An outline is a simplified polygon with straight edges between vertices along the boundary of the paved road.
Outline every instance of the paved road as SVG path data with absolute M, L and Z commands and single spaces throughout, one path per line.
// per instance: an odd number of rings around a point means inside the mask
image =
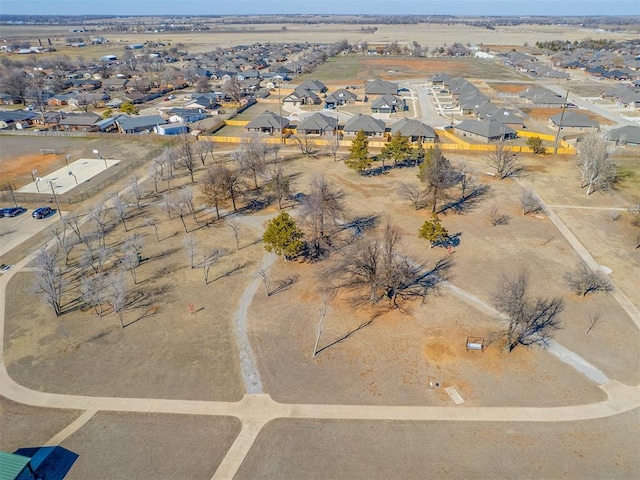
M 282 417 L 328 419 L 403 420 L 429 420 L 550 422 L 584 420 L 611 416 L 640 407 L 640 386 L 628 386 L 599 376 L 584 360 L 565 350 L 556 349 L 559 355 L 570 356 L 569 362 L 580 365 L 580 370 L 595 381 L 605 383 L 599 386 L 607 393 L 607 400 L 590 404 L 543 408 L 527 407 L 469 407 L 381 406 L 295 404 L 283 404 L 273 401 L 268 394 L 246 394 L 240 402 L 218 402 L 137 398 L 98 397 L 58 394 L 30 390 L 16 383 L 9 375 L 4 364 L 3 348 L 4 344 L 5 294 L 7 285 L 11 278 L 34 258 L 33 253 L 16 264 L 14 268 L 0 278 L 0 394 L 11 400 L 28 405 L 52 408 L 73 409 L 85 411 L 82 416 L 52 439 L 53 443 L 61 441 L 89 420 L 98 411 L 147 412 L 160 413 L 235 416 L 243 422 L 242 429 L 214 476 L 214 479 L 232 478 L 264 425 L 271 420 Z M 589 259 L 590 265 L 595 263 L 590 255 L 557 216 L 546 206 L 550 218 L 585 261 Z M 617 288 L 615 297 L 640 328 L 640 312 Z M 495 312 L 490 306 L 471 294 L 449 284 L 450 289 L 468 301 L 485 310 Z

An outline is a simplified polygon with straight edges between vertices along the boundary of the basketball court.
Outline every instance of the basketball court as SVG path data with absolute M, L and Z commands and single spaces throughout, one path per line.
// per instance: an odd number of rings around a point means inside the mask
M 17 190 L 17 192 L 26 193 L 52 193 L 52 187 L 56 194 L 63 194 L 71 190 L 111 167 L 119 163 L 119 160 L 109 159 L 95 159 L 81 158 L 45 176 L 40 177 L 37 170 L 32 170 L 32 175 L 33 181 Z

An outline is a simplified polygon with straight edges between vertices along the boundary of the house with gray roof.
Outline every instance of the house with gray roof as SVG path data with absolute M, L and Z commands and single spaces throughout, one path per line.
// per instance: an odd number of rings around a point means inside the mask
M 375 99 L 371 103 L 371 109 L 373 113 L 395 113 L 399 111 L 404 111 L 406 108 L 406 104 L 404 99 L 389 94 L 385 94 Z
M 338 130 L 338 119 L 318 112 L 316 112 L 301 121 L 297 127 L 297 131 L 302 134 L 311 135 L 325 135 L 332 134 Z
M 94 131 L 98 130 L 97 122 L 102 118 L 100 116 L 92 112 L 86 112 L 88 113 L 76 114 L 68 114 L 58 122 L 58 128 L 62 130 L 75 131 Z
M 508 126 L 494 120 L 487 120 L 483 121 L 475 120 L 464 120 L 454 127 L 454 131 L 457 135 L 485 143 L 516 138 L 517 134 L 515 130 Z
M 398 94 L 398 84 L 393 82 L 385 81 L 380 79 L 376 79 L 367 83 L 365 87 L 365 95 L 383 95 L 387 94 L 396 95 Z
M 640 127 L 636 126 L 624 126 L 612 130 L 608 133 L 607 137 L 610 141 L 615 142 L 616 145 L 630 145 L 635 146 L 640 145 Z
M 381 138 L 384 136 L 386 129 L 386 125 L 384 121 L 379 119 L 376 119 L 368 115 L 358 114 L 348 120 L 343 130 L 345 136 L 355 136 L 359 131 L 363 130 L 368 137 Z
M 327 91 L 327 87 L 320 80 L 311 79 L 303 82 L 297 87 L 299 88 L 317 93 L 323 93 Z
M 147 133 L 153 131 L 155 127 L 168 123 L 164 118 L 159 115 L 139 116 L 126 116 L 124 115 L 119 117 L 116 121 L 120 133 L 126 133 L 130 134 L 137 133 Z
M 330 109 L 334 109 L 339 106 L 347 104 L 352 104 L 356 102 L 358 98 L 357 94 L 349 90 L 345 89 L 339 89 L 329 94 L 325 99 L 325 108 Z
M 282 133 L 280 132 L 289 126 L 289 120 L 268 110 L 258 115 L 245 126 L 245 129 L 249 132 L 265 133 L 270 135 Z
M 550 125 L 554 128 L 570 129 L 572 130 L 579 131 L 590 130 L 599 128 L 598 122 L 594 120 L 586 114 L 577 113 L 566 109 L 564 112 L 554 115 L 549 118 Z
M 290 103 L 295 106 L 302 105 L 316 105 L 322 103 L 321 99 L 315 92 L 301 87 L 297 87 L 292 93 L 288 95 L 283 99 L 283 103 Z
M 434 129 L 426 124 L 416 119 L 405 118 L 399 120 L 391 126 L 390 131 L 392 135 L 399 133 L 404 136 L 409 138 L 411 142 L 418 143 L 434 143 L 436 140 L 436 135 Z

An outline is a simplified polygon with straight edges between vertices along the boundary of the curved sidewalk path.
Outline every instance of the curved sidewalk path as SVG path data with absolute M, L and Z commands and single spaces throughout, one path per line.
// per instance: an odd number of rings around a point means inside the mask
M 589 404 L 555 407 L 452 407 L 406 406 L 329 405 L 311 404 L 284 404 L 273 401 L 268 394 L 246 394 L 240 402 L 225 402 L 88 396 L 59 394 L 36 391 L 21 386 L 10 377 L 5 367 L 3 355 L 6 287 L 12 276 L 23 269 L 36 255 L 32 254 L 16 264 L 14 268 L 0 277 L 0 395 L 16 402 L 39 407 L 83 410 L 89 412 L 86 416 L 87 421 L 96 411 L 111 411 L 177 414 L 234 416 L 242 421 L 242 429 L 215 474 L 213 479 L 232 478 L 237 471 L 260 431 L 267 422 L 277 418 L 347 419 L 425 421 L 467 421 L 552 422 L 586 420 L 606 417 L 622 413 L 640 407 L 640 386 L 628 386 L 616 381 L 610 381 L 600 386 L 608 396 L 607 400 Z M 585 261 L 591 265 L 598 265 L 570 231 L 545 204 L 549 217 Z M 617 288 L 616 298 L 636 324 L 640 326 L 640 313 L 636 307 Z M 480 307 L 494 310 L 476 297 L 449 284 L 448 288 Z

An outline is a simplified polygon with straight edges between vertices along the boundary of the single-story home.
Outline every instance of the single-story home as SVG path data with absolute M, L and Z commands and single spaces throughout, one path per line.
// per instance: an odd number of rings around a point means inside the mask
M 494 120 L 485 120 L 481 121 L 475 120 L 464 120 L 454 127 L 454 132 L 458 135 L 470 138 L 474 140 L 486 143 L 497 141 L 513 139 L 517 137 L 517 132 L 509 126 Z
M 186 125 L 179 123 L 170 124 L 158 125 L 152 128 L 155 134 L 165 136 L 174 135 L 178 135 L 188 133 L 188 128 Z
M 304 118 L 297 127 L 297 131 L 302 134 L 323 135 L 331 134 L 337 131 L 338 127 L 338 122 L 337 118 L 333 117 L 317 112 Z
M 121 115 L 116 121 L 120 133 L 147 133 L 153 131 L 156 126 L 167 124 L 167 121 L 159 115 L 139 116 L 129 116 Z
M 345 136 L 353 136 L 357 135 L 359 131 L 364 131 L 367 137 L 377 137 L 381 138 L 384 136 L 386 129 L 386 125 L 384 121 L 379 119 L 376 119 L 368 115 L 363 114 L 359 114 L 354 116 L 347 121 L 343 130 Z
M 285 117 L 283 117 L 268 110 L 257 116 L 246 125 L 245 129 L 249 132 L 267 133 L 271 135 L 275 133 L 280 133 L 283 129 L 288 127 L 290 121 Z
M 576 130 L 595 129 L 599 128 L 599 124 L 588 115 L 574 112 L 566 109 L 564 112 L 549 117 L 550 125 L 555 128 L 560 128 Z
M 365 87 L 365 95 L 383 95 L 387 94 L 396 95 L 398 94 L 398 84 L 396 83 L 385 81 L 380 79 L 376 79 L 367 83 Z
M 189 108 L 173 108 L 167 111 L 168 118 L 170 123 L 182 123 L 187 124 L 195 122 L 206 118 L 206 113 L 203 109 Z
M 406 109 L 406 105 L 405 100 L 390 94 L 386 94 L 374 99 L 371 103 L 371 109 L 373 113 L 394 113 L 399 111 L 403 111 Z
M 302 105 L 316 105 L 322 102 L 321 98 L 315 93 L 312 91 L 298 86 L 292 93 L 288 95 L 283 99 L 283 103 L 291 103 L 295 106 Z
M 59 129 L 73 131 L 97 131 L 98 129 L 96 124 L 101 118 L 100 116 L 92 112 L 86 112 L 88 113 L 75 114 L 71 113 L 66 115 L 64 118 L 59 121 L 58 126 Z
M 436 135 L 433 128 L 418 120 L 404 117 L 392 125 L 390 129 L 392 136 L 398 132 L 402 135 L 409 138 L 411 142 L 418 143 L 434 143 L 436 140 Z
M 616 143 L 616 145 L 634 145 L 632 146 L 640 145 L 640 127 L 636 126 L 622 126 L 624 127 L 617 128 L 610 131 L 607 136 L 609 140 Z
M 327 91 L 327 87 L 319 80 L 310 79 L 300 84 L 297 88 L 311 91 L 317 93 L 323 93 Z
M 325 99 L 325 108 L 330 109 L 334 109 L 339 106 L 355 103 L 357 100 L 357 94 L 349 90 L 345 89 L 339 89 L 329 94 Z

